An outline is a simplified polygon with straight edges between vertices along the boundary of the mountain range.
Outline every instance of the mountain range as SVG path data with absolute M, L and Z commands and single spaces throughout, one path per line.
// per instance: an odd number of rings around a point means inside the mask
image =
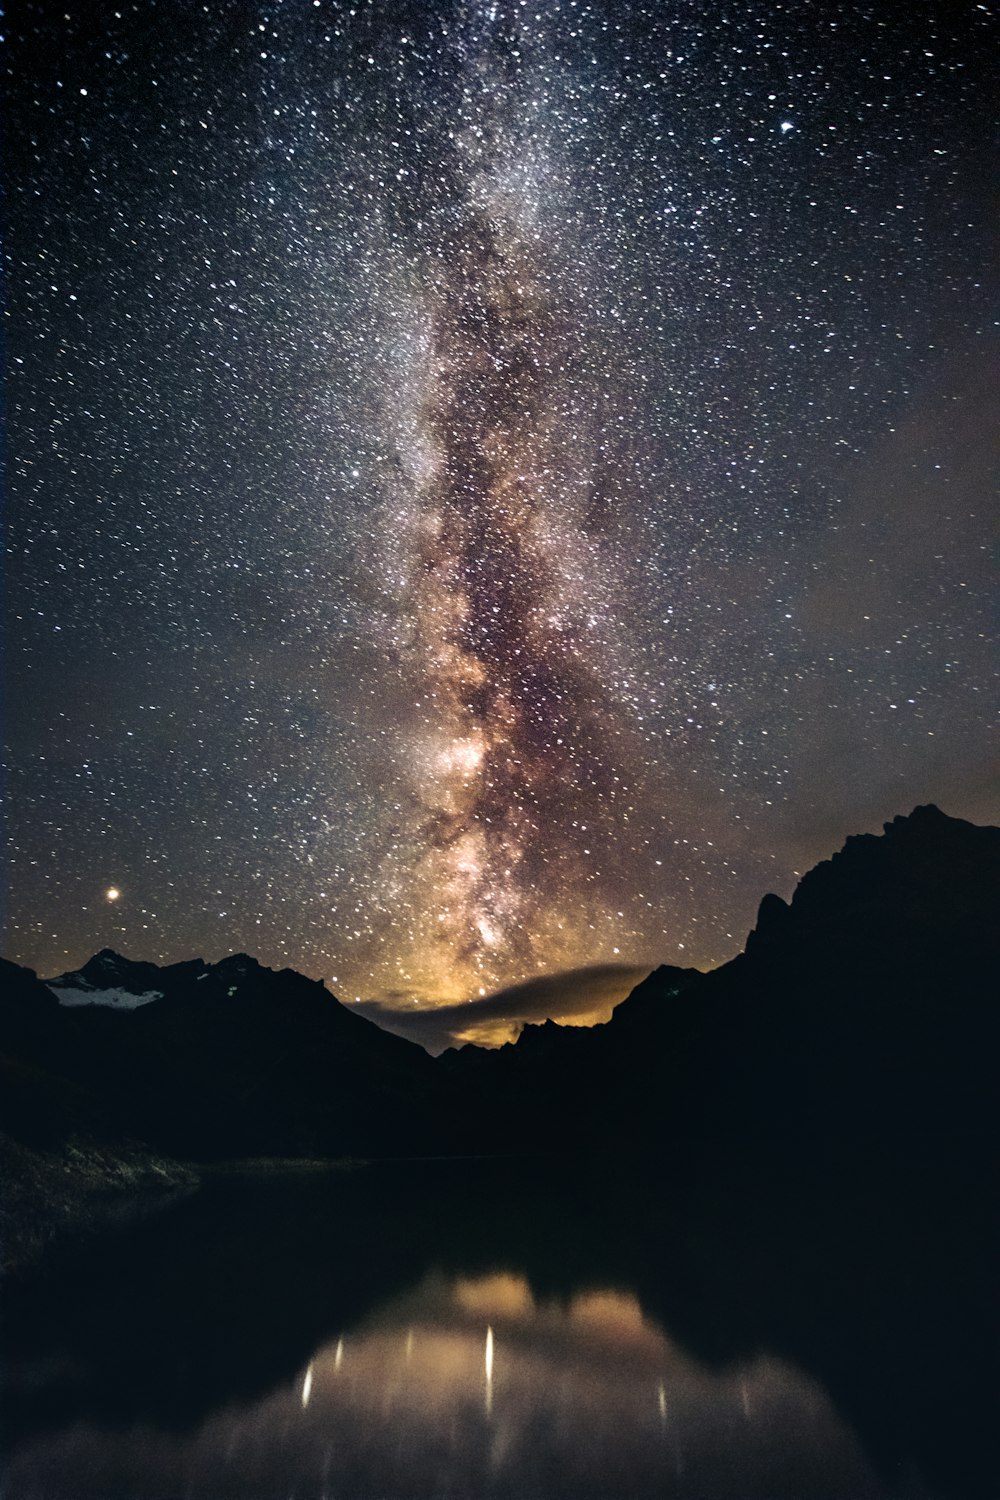
M 882 836 L 860 835 L 804 876 L 789 903 L 767 894 L 742 954 L 710 973 L 661 966 L 639 985 L 604 1024 L 586 1028 L 528 1024 L 516 1042 L 492 1051 L 469 1045 L 436 1058 L 343 1005 L 321 984 L 291 970 L 271 971 L 243 954 L 209 965 L 198 959 L 161 967 L 102 950 L 79 970 L 44 981 L 31 971 L 0 959 L 0 1131 L 32 1150 L 51 1150 L 71 1139 L 136 1143 L 194 1162 L 245 1157 L 364 1157 L 569 1150 L 697 1150 L 716 1139 L 742 1137 L 790 1150 L 841 1139 L 884 1141 L 921 1135 L 993 1133 L 998 1122 L 995 1083 L 998 1031 L 1000 829 L 972 825 L 926 805 L 886 825 Z

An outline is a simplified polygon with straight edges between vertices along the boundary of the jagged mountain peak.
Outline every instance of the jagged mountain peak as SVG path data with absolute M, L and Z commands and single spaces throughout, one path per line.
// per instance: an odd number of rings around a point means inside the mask
M 110 948 L 103 948 L 84 964 L 78 972 L 100 976 L 119 976 L 126 975 L 138 968 L 148 969 L 157 967 L 149 962 L 131 960 Z
M 134 1008 L 134 1002 L 145 1004 L 161 995 L 161 970 L 153 963 L 128 959 L 109 948 L 103 948 L 81 967 L 43 981 L 64 1004 L 105 1004 L 120 1008 Z
M 242 952 L 229 955 L 213 964 L 209 964 L 199 957 L 163 965 L 143 960 L 133 960 L 107 947 L 98 951 L 79 968 L 44 980 L 51 986 L 99 989 L 111 986 L 133 990 L 148 989 L 150 985 L 168 990 L 193 977 L 216 975 L 231 982 L 236 979 L 260 975 L 291 974 L 291 970 L 276 971 L 268 969 L 253 957 Z
M 661 1009 L 676 999 L 696 981 L 702 978 L 702 972 L 693 968 L 683 968 L 671 965 L 661 965 L 634 988 L 615 1008 L 608 1024 L 620 1031 L 627 1027 L 642 1023 L 651 1011 Z
M 906 828 L 930 827 L 934 825 L 941 826 L 946 823 L 964 823 L 965 820 L 951 818 L 940 809 L 935 803 L 916 805 L 909 814 L 898 814 L 890 821 L 883 824 L 884 832 L 888 834 Z
M 217 972 L 272 973 L 281 972 L 269 969 L 255 958 L 242 951 L 228 955 L 210 967 Z
M 788 902 L 772 892 L 764 896 L 746 946 L 746 956 L 756 959 L 803 938 L 852 947 L 863 941 L 871 950 L 881 933 L 887 947 L 897 951 L 904 929 L 910 946 L 921 946 L 940 926 L 986 918 L 1000 870 L 1000 829 L 978 825 L 950 816 L 933 804 L 924 804 L 883 824 L 883 832 L 851 835 L 831 857 L 816 864 L 802 878 Z

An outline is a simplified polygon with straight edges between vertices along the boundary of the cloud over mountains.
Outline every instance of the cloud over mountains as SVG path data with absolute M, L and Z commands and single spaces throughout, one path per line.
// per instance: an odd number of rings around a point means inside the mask
M 613 1008 L 646 976 L 648 969 L 629 965 L 606 964 L 583 967 L 537 977 L 497 991 L 483 998 L 434 1008 L 397 1004 L 389 1000 L 363 1002 L 354 1007 L 382 1026 L 415 1041 L 434 1053 L 471 1040 L 479 1044 L 499 1044 L 514 1038 L 522 1023 L 549 1019 L 588 1024 L 608 1019 Z

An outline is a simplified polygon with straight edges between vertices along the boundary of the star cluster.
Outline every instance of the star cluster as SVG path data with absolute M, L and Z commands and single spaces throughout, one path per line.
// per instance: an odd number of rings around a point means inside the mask
M 974 819 L 997 818 L 987 750 L 994 658 L 988 611 L 996 251 L 985 131 L 996 26 L 989 6 L 608 4 L 592 0 L 421 4 L 302 2 L 59 6 L 25 1 L 8 31 L 8 831 L 12 868 L 4 951 L 49 973 L 106 943 L 154 960 L 241 950 L 330 978 L 338 994 L 392 1003 L 454 1003 L 564 967 L 720 962 L 739 947 L 764 889 L 781 889 L 851 833 L 928 799 Z

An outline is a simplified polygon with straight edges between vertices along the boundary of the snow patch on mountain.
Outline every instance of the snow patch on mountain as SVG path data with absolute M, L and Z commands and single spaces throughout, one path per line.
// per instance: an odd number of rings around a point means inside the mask
M 135 994 L 121 988 L 93 989 L 77 986 L 58 986 L 50 984 L 48 987 L 62 1006 L 73 1007 L 96 1005 L 122 1010 L 133 1010 L 164 997 L 161 991 L 151 991 Z

